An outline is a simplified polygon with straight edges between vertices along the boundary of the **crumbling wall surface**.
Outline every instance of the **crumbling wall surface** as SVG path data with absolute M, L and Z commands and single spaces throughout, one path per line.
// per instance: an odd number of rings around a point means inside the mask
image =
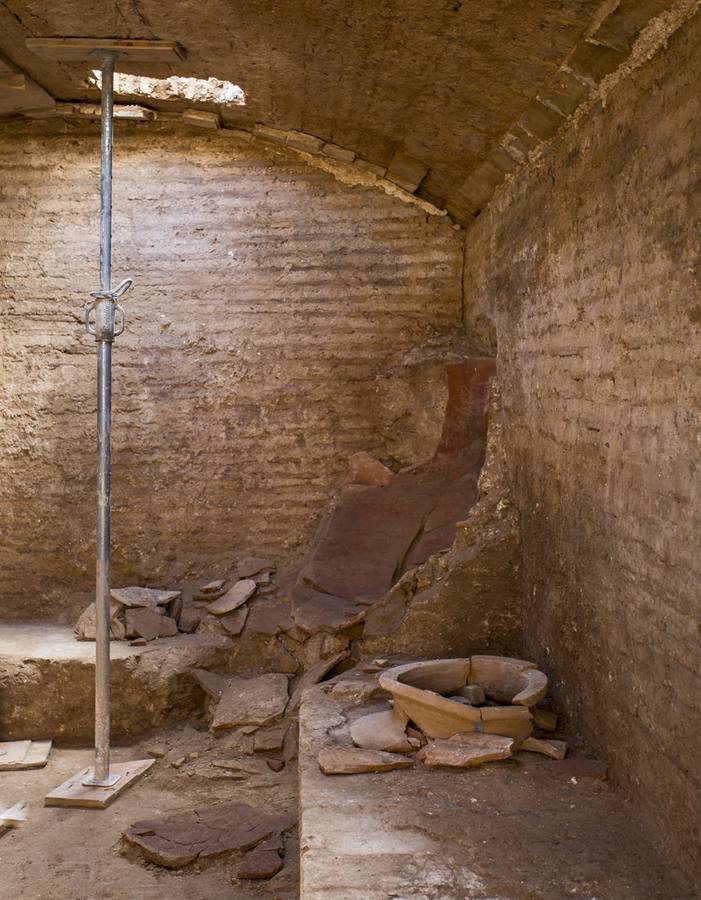
M 166 585 L 184 577 L 216 577 L 238 554 L 253 551 L 283 562 L 307 542 L 354 452 L 364 449 L 397 469 L 428 458 L 439 440 L 446 390 L 444 362 L 462 353 L 461 302 L 462 235 L 448 223 L 428 221 L 427 213 L 373 189 L 347 186 L 285 152 L 230 133 L 118 122 L 115 146 L 114 282 L 133 276 L 134 288 L 126 295 L 127 329 L 114 346 L 113 584 Z M 95 344 L 82 327 L 82 309 L 89 292 L 98 288 L 99 134 L 95 124 L 17 120 L 0 125 L 0 366 L 0 613 L 7 617 L 74 617 L 89 598 L 93 580 L 95 394 Z
M 701 849 L 698 826 L 701 795 L 699 589 L 701 581 L 698 416 L 701 310 L 701 130 L 699 126 L 701 87 L 701 16 L 695 15 L 654 57 L 618 83 L 608 96 L 606 107 L 596 106 L 524 176 L 513 183 L 467 234 L 466 279 L 481 279 L 475 296 L 488 296 L 495 313 L 510 474 L 521 516 L 527 651 L 549 675 L 573 723 L 608 761 L 614 777 L 631 793 L 656 838 L 689 877 L 701 878 Z
M 406 654 L 429 657 L 464 656 L 479 652 L 520 654 L 522 650 L 522 606 L 520 596 L 520 574 L 521 552 L 518 514 L 513 501 L 506 468 L 505 440 L 499 383 L 495 377 L 490 386 L 486 454 L 478 482 L 478 501 L 457 526 L 454 541 L 447 551 L 433 555 L 424 564 L 409 570 L 368 613 L 363 631 L 362 650 L 368 654 Z

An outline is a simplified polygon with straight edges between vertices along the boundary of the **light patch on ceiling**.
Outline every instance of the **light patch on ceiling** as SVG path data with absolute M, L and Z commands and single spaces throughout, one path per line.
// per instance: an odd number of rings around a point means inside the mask
M 161 100 L 174 99 L 183 99 L 200 102 L 211 102 L 221 105 L 245 106 L 246 102 L 245 92 L 239 85 L 212 77 L 205 79 L 175 76 L 163 79 L 119 73 L 114 73 L 114 94 L 119 95 L 129 95 Z M 101 87 L 101 70 L 94 70 L 88 82 L 92 86 Z

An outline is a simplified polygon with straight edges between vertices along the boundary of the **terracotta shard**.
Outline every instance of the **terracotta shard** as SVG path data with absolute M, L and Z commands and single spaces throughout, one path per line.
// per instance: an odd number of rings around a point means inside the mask
M 160 620 L 159 637 L 168 637 L 177 635 L 178 631 L 178 628 L 176 620 L 167 616 L 160 616 Z
M 482 764 L 488 762 L 509 758 L 512 754 L 513 739 L 499 736 L 478 734 L 469 735 L 461 734 L 449 740 L 431 740 L 418 753 L 416 759 L 429 766 L 448 766 L 465 768 Z
M 205 595 L 208 595 L 218 593 L 224 586 L 226 582 L 222 579 L 216 579 L 218 580 L 211 581 L 204 585 L 199 589 L 199 592 Z
M 406 732 L 408 718 L 398 707 L 392 709 L 367 715 L 354 720 L 350 726 L 351 739 L 355 745 L 364 749 L 404 753 L 411 752 L 412 746 L 409 742 Z
M 139 637 L 149 641 L 159 638 L 163 617 L 156 606 L 149 608 L 128 608 L 126 611 L 126 633 L 130 638 Z
M 256 601 L 249 614 L 246 633 L 248 635 L 259 634 L 273 636 L 292 627 L 293 623 L 290 613 L 290 605 L 288 600 L 268 600 L 264 601 Z
M 289 710 L 291 712 L 297 709 L 301 701 L 302 695 L 306 689 L 320 682 L 328 672 L 329 672 L 340 662 L 350 656 L 350 651 L 344 650 L 339 652 L 327 659 L 322 659 L 305 672 L 300 678 L 294 690 L 290 701 Z
M 228 680 L 215 711 L 211 727 L 214 732 L 228 729 L 241 725 L 266 725 L 283 715 L 288 701 L 288 679 L 285 674 L 273 673 L 251 678 L 234 677 Z
M 482 720 L 482 729 L 485 734 L 493 734 L 516 738 L 521 740 L 530 736 L 532 729 L 532 719 L 530 711 L 527 707 L 517 706 L 498 706 L 496 707 L 484 707 L 479 710 Z
M 285 737 L 289 727 L 289 722 L 283 721 L 266 728 L 257 730 L 254 737 L 254 751 L 259 752 L 277 751 L 283 749 Z
M 192 633 L 197 630 L 203 614 L 193 606 L 188 606 L 184 607 L 180 615 L 178 623 L 179 630 L 185 633 Z
M 237 636 L 242 632 L 248 616 L 249 612 L 248 608 L 242 607 L 232 613 L 218 617 L 221 625 L 230 636 Z
M 538 671 L 534 663 L 523 660 L 497 656 L 477 655 L 471 658 L 471 667 L 468 681 L 470 685 L 476 684 L 483 688 L 487 695 L 498 702 L 507 703 L 515 703 L 518 696 L 518 705 L 534 705 L 547 692 L 547 677 Z
M 250 579 L 245 579 L 238 582 L 221 597 L 207 607 L 208 612 L 218 616 L 230 613 L 242 606 L 255 592 L 256 588 L 256 582 Z
M 237 566 L 237 570 L 239 578 L 246 579 L 258 574 L 264 570 L 275 571 L 275 563 L 268 559 L 255 557 L 245 557 L 238 561 Z
M 190 673 L 193 678 L 197 683 L 208 695 L 214 699 L 219 700 L 224 690 L 228 683 L 228 677 L 202 669 L 193 669 Z
M 356 774 L 387 771 L 399 768 L 407 768 L 413 766 L 413 760 L 399 754 L 355 748 L 342 748 L 338 747 L 325 749 L 320 752 L 318 758 L 319 767 L 325 775 L 340 774 Z
M 110 593 L 112 598 L 119 603 L 128 608 L 150 608 L 158 606 L 164 606 L 181 596 L 181 591 L 169 591 L 139 587 L 113 588 Z
M 464 698 L 470 703 L 474 705 L 478 705 L 485 702 L 485 694 L 483 689 L 478 685 L 466 685 L 457 693 Z
M 168 868 L 180 868 L 200 858 L 211 858 L 235 851 L 251 850 L 259 845 L 264 852 L 275 852 L 279 859 L 281 833 L 296 825 L 296 817 L 286 813 L 273 813 L 234 801 L 203 808 L 169 817 L 136 822 L 123 834 L 126 841 L 137 847 L 147 860 Z
M 545 740 L 529 737 L 520 744 L 520 749 L 545 755 L 553 759 L 564 759 L 567 752 L 567 744 L 563 741 L 549 739 Z

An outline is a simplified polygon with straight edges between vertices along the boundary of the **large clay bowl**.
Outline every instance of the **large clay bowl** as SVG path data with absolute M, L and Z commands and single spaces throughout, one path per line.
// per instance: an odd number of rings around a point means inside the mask
M 396 706 L 429 737 L 446 738 L 455 734 L 473 731 L 501 734 L 523 739 L 532 732 L 532 717 L 528 707 L 534 705 L 547 692 L 547 677 L 530 662 L 503 657 L 489 656 L 475 656 L 470 658 L 435 660 L 405 664 L 386 670 L 379 678 L 380 685 L 392 694 Z M 491 698 L 510 705 L 499 707 L 485 707 L 481 709 L 456 702 L 441 695 L 457 693 L 467 684 L 479 684 Z

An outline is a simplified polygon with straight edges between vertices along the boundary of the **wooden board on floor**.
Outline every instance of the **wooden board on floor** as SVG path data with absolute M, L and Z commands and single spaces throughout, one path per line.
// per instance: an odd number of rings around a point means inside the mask
M 0 743 L 0 771 L 6 771 L 39 768 L 46 765 L 52 745 L 52 741 L 36 741 L 26 740 L 22 741 Z
M 155 758 L 124 763 L 115 763 L 110 766 L 110 773 L 120 775 L 119 780 L 112 787 L 85 786 L 82 782 L 92 767 L 84 769 L 45 796 L 45 806 L 77 807 L 103 809 L 110 805 L 122 793 L 144 774 L 155 762 Z

